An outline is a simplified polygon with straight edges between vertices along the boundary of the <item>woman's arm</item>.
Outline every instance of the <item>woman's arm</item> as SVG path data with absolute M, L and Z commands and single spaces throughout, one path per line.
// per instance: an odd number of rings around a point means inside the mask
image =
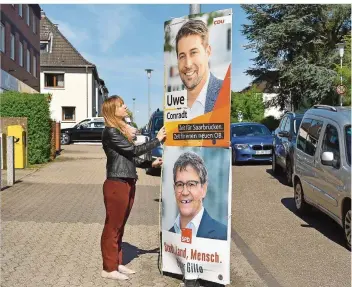
M 130 142 L 120 133 L 116 130 L 112 129 L 108 130 L 109 140 L 108 138 L 108 143 L 111 148 L 127 157 L 137 157 L 146 153 L 150 151 L 156 147 L 160 144 L 159 140 L 156 138 L 150 141 L 140 145 L 136 146 L 132 143 Z
M 145 169 L 146 168 L 151 168 L 152 166 L 152 161 L 143 159 L 138 157 L 134 157 L 133 160 L 134 163 L 136 167 Z

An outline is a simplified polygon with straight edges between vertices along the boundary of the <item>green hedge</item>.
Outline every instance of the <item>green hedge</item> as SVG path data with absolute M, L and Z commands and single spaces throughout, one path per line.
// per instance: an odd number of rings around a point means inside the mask
M 46 95 L 42 94 L 29 94 L 11 91 L 8 91 L 0 94 L 1 117 L 26 117 L 28 126 L 28 162 L 31 164 L 35 164 L 48 162 L 50 158 L 51 138 L 51 124 L 49 102 Z
M 263 118 L 260 122 L 263 124 L 271 131 L 275 130 L 279 125 L 280 123 L 280 119 L 276 119 L 276 118 L 272 116 L 268 116 L 268 117 Z

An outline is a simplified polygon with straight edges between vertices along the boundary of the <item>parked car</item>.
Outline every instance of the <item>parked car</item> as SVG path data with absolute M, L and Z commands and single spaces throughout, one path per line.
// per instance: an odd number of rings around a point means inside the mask
M 235 164 L 239 162 L 248 162 L 252 161 L 259 162 L 267 162 L 272 160 L 272 135 L 269 130 L 265 125 L 257 123 L 249 122 L 244 122 L 240 123 L 235 123 L 231 124 L 231 135 L 232 157 L 232 163 Z
M 164 125 L 163 112 L 158 109 L 151 115 L 151 116 L 147 125 L 145 129 L 143 130 L 142 131 L 142 135 L 146 136 L 145 141 L 149 141 L 155 138 L 158 132 L 163 126 Z M 154 160 L 159 157 L 162 157 L 163 151 L 163 146 L 161 145 L 152 150 L 151 152 L 145 154 L 144 157 L 145 158 L 149 160 Z M 160 166 L 159 168 L 149 168 L 145 170 L 149 175 L 157 170 L 160 170 Z
M 351 249 L 351 107 L 336 107 L 317 105 L 306 112 L 299 129 L 295 152 L 293 184 L 294 182 L 294 194 L 295 206 L 298 212 L 302 213 L 306 211 L 309 206 L 314 206 L 335 220 L 343 229 L 347 247 Z
M 90 141 L 97 142 L 101 141 L 101 135 L 105 125 L 103 117 L 91 117 L 93 118 L 88 118 L 81 121 L 77 124 L 70 128 L 61 129 L 61 144 L 67 145 L 73 142 L 92 142 Z
M 272 169 L 274 174 L 278 174 L 282 171 L 285 173 L 288 186 L 292 186 L 293 165 L 294 161 L 293 157 L 294 155 L 294 149 L 296 144 L 297 132 L 301 122 L 304 114 L 296 114 L 291 112 L 287 112 L 283 117 L 280 123 L 278 128 L 274 131 L 273 142 Z

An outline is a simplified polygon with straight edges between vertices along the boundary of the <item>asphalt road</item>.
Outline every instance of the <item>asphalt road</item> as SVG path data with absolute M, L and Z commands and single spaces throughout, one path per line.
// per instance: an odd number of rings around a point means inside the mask
M 245 165 L 243 166 L 233 166 L 232 171 L 233 182 L 232 205 L 232 238 L 246 257 L 249 263 L 268 286 L 285 286 L 289 287 L 300 286 L 310 287 L 335 286 L 351 286 L 351 254 L 344 246 L 342 230 L 333 220 L 316 210 L 312 211 L 309 215 L 302 218 L 294 213 L 293 188 L 284 185 L 284 178 L 275 178 L 271 172 L 271 165 Z

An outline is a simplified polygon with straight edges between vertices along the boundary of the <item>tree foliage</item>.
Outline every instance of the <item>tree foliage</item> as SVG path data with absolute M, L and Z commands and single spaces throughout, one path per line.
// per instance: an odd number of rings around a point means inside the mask
M 263 119 L 264 115 L 264 109 L 263 96 L 261 92 L 260 94 L 255 86 L 246 92 L 241 93 L 233 92 L 232 93 L 231 116 L 231 122 L 239 122 L 239 113 L 241 113 L 243 117 L 242 121 L 255 122 L 259 122 Z
M 267 88 L 279 94 L 270 104 L 279 106 L 283 109 L 292 102 L 293 106 L 297 109 L 303 105 L 309 105 L 328 100 L 332 102 L 336 102 L 336 80 L 337 74 L 336 65 L 339 61 L 339 56 L 336 49 L 336 44 L 342 41 L 346 35 L 350 34 L 351 28 L 351 5 L 313 5 L 262 4 L 258 5 L 241 5 L 251 23 L 243 25 L 242 33 L 247 37 L 249 43 L 246 47 L 257 54 L 253 60 L 255 65 L 247 70 L 247 74 L 255 78 L 254 83 L 263 81 L 267 81 Z

